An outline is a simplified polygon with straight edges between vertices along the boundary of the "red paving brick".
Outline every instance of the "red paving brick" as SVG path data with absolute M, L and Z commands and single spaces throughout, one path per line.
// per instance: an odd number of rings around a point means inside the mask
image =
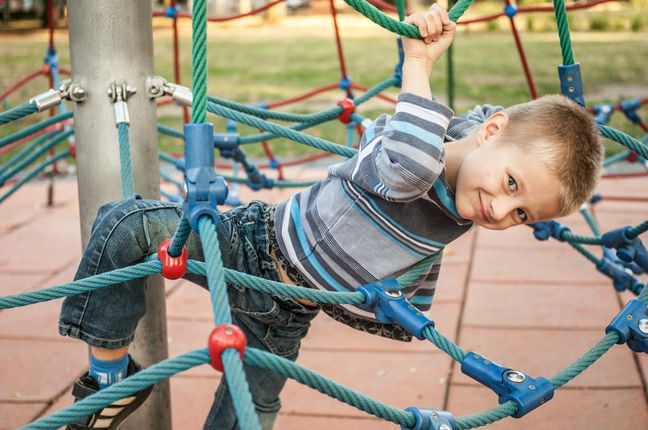
M 565 389 L 556 392 L 554 399 L 521 419 L 507 418 L 484 428 L 495 430 L 633 430 L 645 429 L 648 422 L 648 409 L 645 398 L 640 389 L 614 390 L 573 390 Z M 496 396 L 483 387 L 452 387 L 449 398 L 448 409 L 453 411 L 458 417 L 478 413 L 497 406 Z
M 597 273 L 592 264 L 567 245 L 557 241 L 537 242 L 528 228 L 522 227 L 499 233 L 477 228 L 448 246 L 431 315 L 441 333 L 454 340 L 458 335 L 462 349 L 475 349 L 501 363 L 539 375 L 551 376 L 573 361 L 601 338 L 604 327 L 619 308 L 619 303 L 608 279 Z M 355 390 L 396 407 L 414 406 L 447 408 L 458 416 L 482 411 L 497 404 L 495 396 L 457 372 L 449 379 L 451 360 L 426 340 L 404 344 L 357 332 L 321 315 L 315 320 L 308 337 L 304 341 L 299 363 Z M 59 301 L 0 312 L 0 428 L 21 426 L 47 408 L 45 415 L 72 403 L 66 389 L 87 364 L 87 350 L 81 342 L 60 338 L 55 331 Z M 76 185 L 72 180 L 58 183 L 55 208 L 44 208 L 44 184 L 30 184 L 0 207 L 0 245 L 13 251 L 0 255 L 0 294 L 6 295 L 71 281 L 80 255 Z M 521 420 L 508 419 L 488 427 L 495 429 L 624 430 L 648 427 L 647 401 L 648 355 L 633 357 L 625 346 L 615 346 L 610 353 L 557 393 L 555 400 Z M 293 381 L 289 381 L 282 396 L 283 406 L 275 429 L 389 429 L 396 427 Z M 183 280 L 166 284 L 169 348 L 172 356 L 203 347 L 213 324 L 209 293 Z M 171 379 L 173 427 L 179 429 L 201 428 L 220 377 L 210 366 L 202 366 Z M 594 210 L 604 230 L 642 221 L 648 211 L 648 205 L 603 201 Z M 604 191 L 621 195 L 648 195 L 643 181 L 604 181 Z M 291 194 L 291 190 L 278 190 L 258 195 L 245 190 L 241 198 L 276 201 Z M 563 220 L 577 233 L 589 234 L 588 227 L 578 215 Z M 294 169 L 292 177 L 321 177 L 321 170 Z M 627 293 L 620 295 L 623 303 L 635 297 Z

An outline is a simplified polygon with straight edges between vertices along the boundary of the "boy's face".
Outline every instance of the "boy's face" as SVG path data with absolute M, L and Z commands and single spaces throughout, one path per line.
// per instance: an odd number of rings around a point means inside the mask
M 501 135 L 491 137 L 472 150 L 464 159 L 458 171 L 455 190 L 455 203 L 460 216 L 488 229 L 502 230 L 515 225 L 553 218 L 559 214 L 559 194 L 560 184 L 558 180 L 540 160 L 529 151 L 525 151 L 518 145 L 503 141 Z

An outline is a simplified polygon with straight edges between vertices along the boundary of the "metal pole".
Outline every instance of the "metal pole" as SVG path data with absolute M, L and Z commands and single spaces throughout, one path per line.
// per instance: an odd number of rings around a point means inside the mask
M 92 223 L 100 206 L 107 202 L 121 199 L 121 185 L 118 137 L 113 106 L 107 92 L 111 82 L 122 81 L 137 89 L 137 93 L 128 99 L 132 162 L 136 192 L 147 198 L 159 198 L 159 175 L 155 104 L 147 95 L 146 81 L 153 73 L 152 13 L 150 1 L 117 0 L 105 1 L 68 0 L 68 11 L 71 65 L 73 71 L 72 82 L 81 86 L 87 95 L 86 100 L 76 105 L 74 119 L 78 169 L 79 202 L 83 247 L 88 243 Z M 148 366 L 168 357 L 164 292 L 162 277 L 149 277 L 147 291 L 147 314 L 139 323 L 135 341 L 129 350 L 143 366 Z M 171 428 L 169 383 L 158 383 L 147 403 L 124 423 L 123 429 L 148 429 L 163 430 Z

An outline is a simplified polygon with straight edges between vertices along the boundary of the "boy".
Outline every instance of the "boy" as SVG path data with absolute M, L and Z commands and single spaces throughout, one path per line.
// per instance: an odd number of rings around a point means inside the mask
M 403 89 L 393 117 L 383 115 L 367 128 L 356 157 L 330 168 L 326 179 L 274 207 L 258 202 L 222 214 L 217 230 L 225 266 L 257 276 L 320 289 L 348 291 L 377 280 L 397 276 L 426 257 L 436 253 L 475 224 L 496 230 L 563 215 L 573 211 L 592 194 L 600 169 L 602 154 L 596 127 L 586 112 L 564 97 L 552 96 L 505 110 L 490 107 L 475 109 L 470 115 L 481 120 L 453 118 L 450 109 L 432 101 L 429 80 L 433 65 L 452 43 L 456 27 L 442 8 L 434 4 L 426 13 L 411 15 L 406 21 L 418 27 L 424 40 L 404 40 Z M 80 338 L 91 346 L 91 368 L 75 385 L 73 393 L 78 400 L 140 370 L 127 353 L 138 320 L 144 313 L 144 280 L 138 279 L 65 299 L 58 328 L 61 334 Z M 77 273 L 76 279 L 134 264 L 156 251 L 159 243 L 173 234 L 182 211 L 174 205 L 131 198 L 102 207 L 93 228 L 93 233 Z M 300 300 L 288 300 L 229 284 L 228 291 L 234 322 L 244 330 L 250 346 L 296 360 L 299 346 L 320 306 Z M 280 406 L 279 394 L 285 382 L 283 376 L 244 366 L 263 429 L 271 429 Z M 371 314 L 351 306 L 321 306 L 330 316 L 355 328 L 399 340 L 411 339 L 398 325 L 377 323 Z M 149 389 L 109 406 L 69 428 L 74 430 L 92 428 L 115 428 L 147 398 Z M 238 427 L 226 384 L 220 385 L 204 428 L 232 429 Z M 404 290 L 407 297 L 420 310 L 429 310 L 439 269 L 439 262 Z M 203 259 L 199 239 L 193 233 L 187 244 L 190 258 Z M 206 279 L 196 276 L 186 276 L 205 287 Z

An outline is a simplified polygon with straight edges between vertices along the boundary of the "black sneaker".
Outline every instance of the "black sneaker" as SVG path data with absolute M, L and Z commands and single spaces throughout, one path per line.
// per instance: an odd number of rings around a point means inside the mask
M 66 430 L 84 430 L 91 429 L 116 430 L 126 418 L 132 414 L 148 398 L 153 388 L 153 384 L 143 390 L 132 395 L 116 401 L 91 415 L 82 418 L 75 422 L 67 425 Z M 75 383 L 71 394 L 75 397 L 75 402 L 91 395 L 99 391 L 99 383 L 86 372 Z M 127 377 L 136 373 L 142 369 L 130 356 Z

